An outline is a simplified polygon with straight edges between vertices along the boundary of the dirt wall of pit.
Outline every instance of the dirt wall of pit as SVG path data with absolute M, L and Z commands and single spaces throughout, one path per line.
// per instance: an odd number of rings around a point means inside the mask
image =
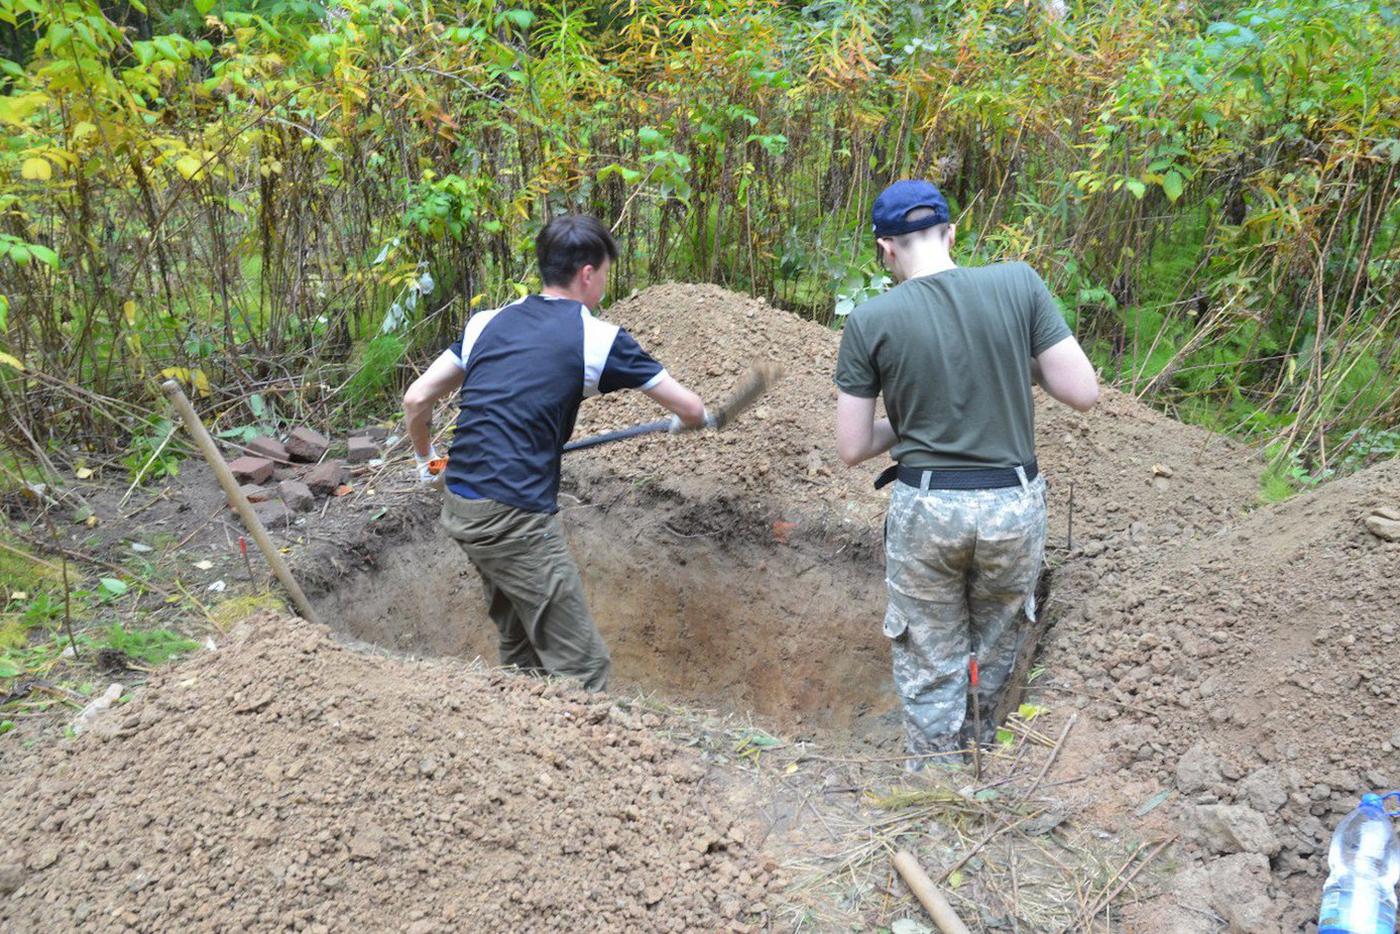
M 617 502 L 565 506 L 560 515 L 579 566 L 592 612 L 612 654 L 614 691 L 657 690 L 675 702 L 757 713 L 786 730 L 802 732 L 807 725 L 863 732 L 898 706 L 888 684 L 888 649 L 880 626 L 884 579 L 871 555 L 827 542 L 792 541 L 798 529 L 779 524 L 738 532 L 741 521 L 720 506 L 698 518 L 689 504 L 653 501 L 645 508 Z M 425 515 L 408 540 L 388 547 L 376 559 L 376 571 L 352 578 L 316 597 L 320 614 L 352 637 L 415 655 L 474 657 L 496 664 L 496 632 L 486 613 L 478 576 L 461 551 Z M 697 522 L 726 529 L 724 533 L 697 531 Z

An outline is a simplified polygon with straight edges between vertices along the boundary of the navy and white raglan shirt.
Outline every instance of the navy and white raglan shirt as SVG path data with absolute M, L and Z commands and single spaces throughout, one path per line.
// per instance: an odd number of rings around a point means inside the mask
M 650 389 L 662 381 L 667 372 L 621 327 L 596 319 L 584 305 L 573 300 L 535 294 L 495 310 L 479 312 L 468 320 L 462 338 L 450 348 L 464 372 L 459 414 L 446 470 L 446 489 L 467 499 L 488 499 L 532 512 L 556 513 L 562 448 L 573 432 L 579 406 L 585 397 L 625 389 Z

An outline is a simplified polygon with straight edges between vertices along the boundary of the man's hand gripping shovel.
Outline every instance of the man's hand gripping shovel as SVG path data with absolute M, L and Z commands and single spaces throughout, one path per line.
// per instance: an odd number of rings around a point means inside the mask
M 737 416 L 750 407 L 781 379 L 783 369 L 776 363 L 765 362 L 754 364 L 743 373 L 731 392 L 709 416 L 704 427 L 723 431 Z M 645 423 L 627 428 L 599 434 L 568 443 L 562 449 L 566 453 L 653 433 L 677 431 L 678 422 L 673 417 Z

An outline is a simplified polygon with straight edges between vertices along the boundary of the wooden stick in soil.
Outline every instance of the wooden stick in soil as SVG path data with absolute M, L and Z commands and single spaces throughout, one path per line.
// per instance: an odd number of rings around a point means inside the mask
M 1071 729 L 1077 720 L 1078 712 L 1076 711 L 1069 717 L 1050 752 L 1046 761 L 1042 766 L 1032 783 L 1020 797 L 1019 802 L 1027 801 L 1035 792 L 1045 777 L 1059 753 Z
M 894 866 L 939 929 L 945 934 L 970 934 L 969 929 L 960 919 L 912 854 L 902 849 L 893 858 Z
M 981 751 L 981 722 L 979 674 L 978 662 L 976 654 L 969 654 L 969 684 L 974 723 L 972 745 L 972 753 L 974 769 L 974 777 L 979 783 L 982 778 Z
M 80 654 L 76 643 L 72 625 L 71 602 L 71 587 L 68 570 L 68 561 L 67 556 L 62 549 L 58 532 L 46 508 L 42 514 L 55 547 L 59 549 L 64 590 L 64 618 L 65 630 L 70 642 L 70 648 L 75 659 L 80 658 Z
M 168 379 L 161 386 L 179 413 L 188 431 L 216 476 L 221 486 L 274 573 L 288 593 L 301 616 L 308 621 L 318 625 L 321 621 L 294 577 L 284 558 L 271 541 L 264 527 L 247 498 L 243 495 L 215 443 L 177 382 Z
M 1067 537 L 1067 551 L 1073 551 L 1073 531 L 1074 509 L 1074 484 L 1072 480 L 1069 483 L 1068 506 Z
M 1086 927 L 1099 912 L 1107 908 L 1112 902 L 1137 876 L 1150 863 L 1174 840 L 1173 836 L 1159 841 L 1125 876 L 1125 872 L 1147 845 L 1143 844 L 1133 851 L 1126 862 L 1115 872 L 1103 894 L 1096 898 L 1090 908 L 1086 908 L 1069 924 L 1056 933 L 1065 934 L 1071 930 Z

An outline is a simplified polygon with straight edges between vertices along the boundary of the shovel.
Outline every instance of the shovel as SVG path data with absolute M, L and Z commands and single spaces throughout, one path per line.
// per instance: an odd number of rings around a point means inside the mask
M 780 379 L 783 373 L 781 366 L 773 362 L 755 363 L 743 373 L 731 392 L 712 412 L 715 430 L 722 430 L 744 411 L 750 407 Z M 599 434 L 568 443 L 561 449 L 566 453 L 649 434 L 669 431 L 671 419 L 662 419 Z M 447 458 L 439 458 L 431 463 L 430 470 L 434 477 L 431 488 L 440 490 L 444 487 Z
M 716 430 L 722 430 L 740 414 L 751 406 L 781 378 L 783 369 L 776 363 L 759 363 L 752 366 L 742 374 L 732 391 L 712 413 Z M 649 434 L 669 431 L 671 419 L 661 419 L 625 428 L 599 434 L 568 443 L 562 449 L 566 453 Z

